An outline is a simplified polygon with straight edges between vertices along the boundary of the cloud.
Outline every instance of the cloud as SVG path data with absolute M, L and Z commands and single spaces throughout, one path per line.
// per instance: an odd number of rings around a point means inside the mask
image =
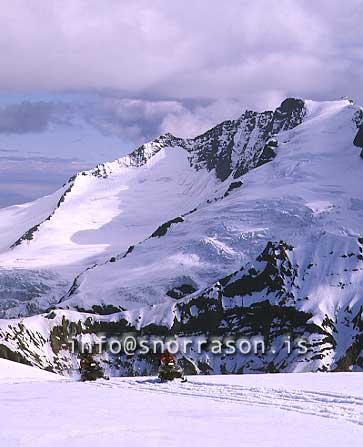
M 162 121 L 169 113 L 177 113 L 183 109 L 182 105 L 179 101 L 159 100 L 152 100 L 125 98 L 116 98 L 99 96 L 93 103 L 81 108 L 81 112 L 86 122 L 96 128 L 101 132 L 107 135 L 115 135 L 132 141 L 143 142 L 149 139 L 154 138 L 160 134 Z
M 0 134 L 16 134 L 41 133 L 62 126 L 72 127 L 81 131 L 82 127 L 89 126 L 106 136 L 114 136 L 134 144 L 140 144 L 156 137 L 163 133 L 172 132 L 179 136 L 186 137 L 191 137 L 203 132 L 217 123 L 227 118 L 231 119 L 240 116 L 243 110 L 243 104 L 238 100 L 196 101 L 168 100 L 153 100 L 137 98 L 118 98 L 100 95 L 90 97 L 86 95 L 78 95 L 71 102 L 47 101 L 24 101 L 19 103 L 9 104 L 0 108 Z M 0 149 L 1 152 L 8 149 Z
M 231 119 L 237 119 L 247 108 L 244 100 L 223 99 L 219 100 L 215 100 L 202 104 L 181 104 L 177 110 L 169 110 L 160 124 L 160 129 L 161 133 L 170 132 L 180 137 L 194 137 L 203 133 L 220 122 Z M 281 103 L 285 96 L 282 92 L 277 92 L 272 91 L 268 92 L 264 92 L 263 96 L 256 94 L 253 98 L 254 109 L 261 110 L 273 110 Z
M 229 0 L 227 4 L 216 0 L 173 2 L 169 0 L 127 0 L 123 1 L 69 0 L 44 2 L 40 0 L 10 0 L 2 3 L 0 46 L 7 49 L 1 53 L 0 88 L 14 90 L 41 89 L 59 90 L 110 89 L 117 90 L 125 98 L 183 100 L 187 98 L 215 100 L 239 99 L 248 107 L 253 107 L 256 93 L 280 92 L 307 97 L 332 98 L 346 94 L 356 97 L 363 102 L 361 82 L 359 78 L 363 60 L 361 45 L 363 34 L 361 23 L 363 4 L 361 0 L 342 2 L 338 0 L 322 0 L 315 2 L 308 0 L 253 1 Z M 130 128 L 131 133 L 139 130 Z
M 204 132 L 218 123 L 224 121 L 226 118 L 231 119 L 239 117 L 243 110 L 242 105 L 239 101 L 233 100 L 221 100 L 219 101 L 214 101 L 205 105 L 196 105 L 191 107 L 183 106 L 181 105 L 178 110 L 170 110 L 165 116 L 160 124 L 161 133 L 170 132 L 180 137 L 194 137 Z
M 26 101 L 19 104 L 11 104 L 0 108 L 0 133 L 10 134 L 13 133 L 17 133 L 42 132 L 47 129 L 52 113 L 52 104 L 44 102 L 30 102 Z
M 363 28 L 360 23 L 363 12 L 363 1 L 320 0 L 316 2 L 308 0 L 257 0 L 253 2 L 234 0 L 223 3 L 216 0 L 187 0 L 180 2 L 165 0 L 110 0 L 103 2 L 96 0 L 69 0 L 44 2 L 40 0 L 5 0 L 2 4 L 0 45 L 5 50 L 1 52 L 0 90 L 23 93 L 37 91 L 59 92 L 60 99 L 43 98 L 3 105 L 0 109 L 0 134 L 42 133 L 55 126 L 71 126 L 75 129 L 89 126 L 103 135 L 112 136 L 130 144 L 140 144 L 168 131 L 184 137 L 193 136 L 226 119 L 236 118 L 247 108 L 257 110 L 273 109 L 287 96 L 320 99 L 333 99 L 347 94 L 363 104 L 363 87 L 360 76 L 363 66 Z M 63 100 L 62 95 L 65 91 L 73 93 Z
M 126 139 L 135 144 L 141 144 L 169 131 L 179 137 L 193 137 L 204 132 L 218 123 L 228 119 L 234 119 L 240 116 L 245 109 L 245 104 L 240 100 L 231 99 L 202 101 L 165 100 L 157 100 L 103 97 L 99 96 L 97 101 L 79 107 L 79 112 L 87 123 L 105 135 L 111 135 Z M 282 100 L 284 96 L 279 92 L 269 92 L 262 98 L 255 97 L 255 102 L 273 110 Z
M 191 137 L 203 132 L 220 121 L 238 117 L 246 108 L 260 111 L 275 108 L 284 97 L 291 96 L 321 100 L 350 96 L 363 105 L 363 84 L 361 80 L 363 53 L 362 0 L 277 0 L 227 0 L 186 0 L 182 2 L 167 0 L 3 0 L 1 4 L 0 25 L 0 88 L 1 96 L 0 117 L 0 152 L 10 157 L 4 165 L 0 177 L 11 182 L 18 172 L 20 181 L 27 171 L 35 173 L 28 186 L 10 185 L 0 198 L 0 204 L 19 200 L 19 194 L 41 186 L 40 178 L 47 169 L 45 160 L 36 165 L 10 159 L 11 153 L 24 158 L 33 150 L 46 159 L 59 157 L 71 159 L 75 157 L 90 163 L 116 158 L 136 146 L 165 132 L 171 132 L 178 136 Z M 65 174 L 57 162 L 44 179 L 54 188 Z M 32 198 L 47 192 L 39 189 L 33 193 Z M 63 167 L 66 174 L 74 168 Z M 6 100 L 5 95 L 14 95 L 13 99 Z

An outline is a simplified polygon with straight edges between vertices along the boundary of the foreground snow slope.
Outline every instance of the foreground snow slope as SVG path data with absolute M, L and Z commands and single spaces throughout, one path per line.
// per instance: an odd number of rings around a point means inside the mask
M 325 444 L 330 447 L 359 445 L 363 434 L 363 375 L 358 373 L 326 374 L 285 374 L 244 376 L 194 376 L 187 384 L 176 383 L 160 384 L 153 378 L 135 378 L 113 379 L 109 382 L 82 383 L 65 380 L 52 380 L 49 373 L 31 371 L 25 374 L 19 374 L 18 367 L 11 363 L 6 367 L 3 361 L 0 365 L 0 446 L 43 447 L 103 445 L 109 447 L 124 445 L 158 447 L 162 445 L 175 446 L 192 446 L 205 445 L 209 447 L 242 445 L 264 447 L 320 447 Z M 17 380 L 7 379 L 8 373 L 4 368 L 14 368 Z
M 0 383 L 13 383 L 24 382 L 43 381 L 62 380 L 62 377 L 56 374 L 18 363 L 9 361 L 4 359 L 0 359 Z

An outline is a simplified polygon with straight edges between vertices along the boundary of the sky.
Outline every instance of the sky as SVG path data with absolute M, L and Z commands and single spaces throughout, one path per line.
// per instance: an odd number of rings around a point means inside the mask
M 181 2 L 166 0 L 1 0 L 0 24 L 0 207 L 31 200 L 51 192 L 63 184 L 75 171 L 89 168 L 100 162 L 117 158 L 145 142 L 167 132 L 184 137 L 195 136 L 223 120 L 237 118 L 245 109 L 264 110 L 275 108 L 287 96 L 323 100 L 348 96 L 363 105 L 362 71 L 363 67 L 363 0 L 278 0 L 230 0 L 223 2 L 216 0 L 185 0 Z

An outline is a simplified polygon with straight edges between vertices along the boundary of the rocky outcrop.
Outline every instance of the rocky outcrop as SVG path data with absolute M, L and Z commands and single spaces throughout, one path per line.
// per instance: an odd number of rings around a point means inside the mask
M 357 133 L 353 143 L 355 144 L 353 145 L 363 148 L 363 130 L 363 125 L 361 125 Z M 362 150 L 360 155 L 363 160 L 363 149 Z
M 184 218 L 180 216 L 177 217 L 166 222 L 161 225 L 154 231 L 150 237 L 152 238 L 165 236 L 168 231 L 173 224 L 176 224 L 184 222 Z
M 209 170 L 215 169 L 217 177 L 223 181 L 233 173 L 234 178 L 237 178 L 254 168 L 272 160 L 276 154 L 272 149 L 277 146 L 277 140 L 271 140 L 272 137 L 282 131 L 286 131 L 293 128 L 302 123 L 305 113 L 304 101 L 288 97 L 274 112 L 270 111 L 259 113 L 247 110 L 239 119 L 232 121 L 226 121 L 192 140 L 188 140 L 187 145 L 191 154 L 191 163 L 198 169 L 205 168 Z
M 354 145 L 358 147 L 362 148 L 361 154 L 360 155 L 363 160 L 363 110 L 361 109 L 355 113 L 353 120 L 358 129 L 358 131 L 353 142 Z

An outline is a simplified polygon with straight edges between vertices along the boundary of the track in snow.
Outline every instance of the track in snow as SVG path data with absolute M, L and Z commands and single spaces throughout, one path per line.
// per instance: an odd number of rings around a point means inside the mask
M 96 382 L 90 386 L 103 386 L 119 390 L 127 389 L 143 392 L 159 393 L 203 399 L 210 399 L 223 402 L 268 407 L 332 419 L 336 419 L 356 424 L 363 425 L 363 397 L 349 395 L 337 393 L 305 390 L 292 390 L 273 388 L 220 384 L 190 381 L 185 383 L 175 382 L 162 384 L 156 379 L 113 379 L 109 382 Z

